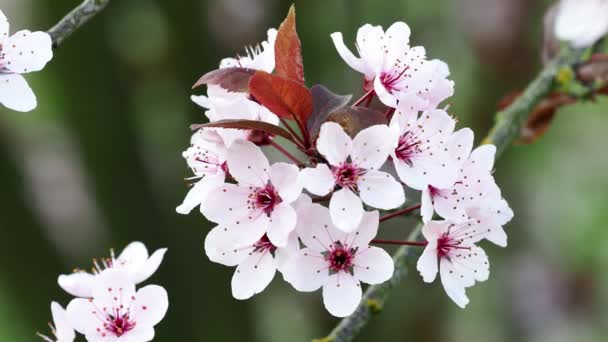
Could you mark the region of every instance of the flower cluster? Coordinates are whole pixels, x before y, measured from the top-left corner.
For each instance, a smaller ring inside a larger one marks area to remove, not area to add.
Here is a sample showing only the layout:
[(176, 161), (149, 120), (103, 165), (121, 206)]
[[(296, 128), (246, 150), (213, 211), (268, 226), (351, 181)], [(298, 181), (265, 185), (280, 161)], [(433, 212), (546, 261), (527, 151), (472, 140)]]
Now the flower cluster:
[[(199, 206), (203, 215), (216, 225), (205, 238), (205, 251), (211, 261), (236, 268), (231, 283), (233, 297), (247, 299), (264, 290), (278, 271), (297, 291), (314, 291), (322, 288), (324, 305), (332, 315), (342, 317), (352, 314), (362, 298), (362, 284), (381, 284), (393, 277), (394, 263), (386, 250), (372, 245), (387, 241), (376, 239), (379, 223), (389, 218), (412, 213), (420, 207), (424, 241), (388, 241), (395, 244), (426, 246), (417, 267), (425, 282), (433, 282), (438, 271), (445, 290), (452, 300), (463, 308), (468, 302), (464, 289), (488, 278), (489, 268), (487, 256), (477, 243), (485, 239), (501, 246), (506, 246), (506, 235), (502, 227), (514, 216), (492, 176), (495, 146), (484, 145), (473, 150), (473, 132), (467, 128), (456, 130), (456, 120), (439, 104), (453, 94), (454, 82), (448, 79), (449, 69), (445, 62), (427, 59), (424, 47), (409, 45), (410, 29), (404, 22), (396, 22), (385, 31), (379, 26), (363, 25), (357, 35), (358, 58), (345, 45), (340, 32), (330, 35), (339, 54), (350, 67), (363, 74), (363, 98), (348, 106), (350, 97), (337, 95), (322, 86), (305, 87), (299, 40), (295, 31), (295, 13), (291, 11), (281, 28), (268, 30), (268, 40), (259, 47), (248, 49), (246, 57), (223, 60), (219, 69), (204, 75), (195, 86), (207, 84), (207, 96), (193, 96), (193, 101), (205, 108), (210, 124), (196, 125), (190, 146), (183, 155), (194, 174), (192, 188), (177, 211), (184, 214)], [(270, 163), (263, 148), (275, 148), (290, 161)], [(406, 188), (419, 192), (421, 199), (407, 197), (415, 205), (406, 206)], [(277, 143), (282, 138), (294, 146), (291, 150)], [(394, 211), (382, 217), (379, 211)]]
[(87, 341), (93, 342), (112, 341), (123, 341), (142, 342), (151, 341), (154, 337), (154, 326), (160, 322), (165, 315), (168, 308), (168, 297), (165, 289), (157, 285), (148, 285), (137, 290), (135, 285), (145, 281), (158, 269), (167, 249), (159, 249), (150, 256), (145, 246), (140, 242), (133, 242), (126, 247), (117, 258), (112, 251), (111, 256), (100, 261), (94, 260), (94, 266), (91, 273), (80, 270), (68, 275), (59, 275), (58, 284), (67, 292), (75, 297), (64, 310), (58, 303), (52, 302), (51, 307), (54, 325), (49, 324), (54, 338), (39, 334), (46, 342), (73, 342), (76, 336), (75, 331), (84, 335)]
[(27, 30), (21, 30), (9, 37), (9, 23), (4, 13), (0, 10), (0, 103), (10, 109), (23, 112), (27, 112), (33, 110), (37, 105), (37, 101), (35, 96), (22, 74), (38, 71), (42, 70), (47, 63), (53, 58), (52, 43), (50, 36), (44, 32), (31, 32)]

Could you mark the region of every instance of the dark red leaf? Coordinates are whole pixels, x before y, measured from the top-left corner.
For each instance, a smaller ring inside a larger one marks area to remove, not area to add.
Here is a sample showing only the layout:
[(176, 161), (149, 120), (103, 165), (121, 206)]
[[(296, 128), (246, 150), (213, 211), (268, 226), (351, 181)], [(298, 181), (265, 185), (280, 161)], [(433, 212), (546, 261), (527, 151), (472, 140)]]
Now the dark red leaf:
[(332, 113), (328, 116), (327, 121), (331, 121), (340, 124), (347, 134), (354, 138), (361, 130), (375, 125), (384, 124), (388, 124), (388, 120), (383, 112), (369, 108), (359, 107), (345, 107)]
[(224, 68), (211, 71), (202, 76), (194, 85), (193, 89), (205, 84), (218, 85), (227, 90), (235, 92), (248, 92), (249, 88), (249, 82), (252, 76), (255, 74), (256, 70), (247, 68), (231, 67), (229, 68)]
[(304, 84), (304, 72), (301, 51), (301, 44), (296, 29), (296, 17), (294, 4), (292, 5), (285, 19), (279, 27), (275, 44), (275, 68), (276, 74), (299, 82)]
[(203, 124), (195, 124), (190, 127), (193, 130), (204, 128), (223, 128), (236, 129), (253, 130), (262, 131), (271, 134), (275, 135), (280, 136), (288, 140), (293, 142), (294, 140), (293, 136), (289, 132), (282, 128), (278, 126), (268, 123), (260, 121), (250, 120), (236, 120), (229, 119)]
[(262, 71), (257, 71), (250, 81), (249, 87), (250, 93), (255, 99), (272, 112), (283, 119), (295, 120), (304, 125), (311, 114), (313, 108), (311, 91), (303, 85), (297, 82), (277, 75), (273, 75)]
[(313, 105), (313, 111), (308, 120), (307, 125), (308, 130), (313, 140), (317, 136), (321, 126), (327, 119), (330, 114), (347, 106), (353, 95), (338, 95), (332, 92), (323, 85), (314, 85), (311, 89)]
[(533, 143), (538, 139), (543, 136), (553, 121), (557, 111), (560, 107), (577, 102), (576, 98), (570, 95), (561, 93), (554, 93), (541, 101), (530, 115), (521, 129), (521, 135), (517, 142), (524, 144), (529, 144)]

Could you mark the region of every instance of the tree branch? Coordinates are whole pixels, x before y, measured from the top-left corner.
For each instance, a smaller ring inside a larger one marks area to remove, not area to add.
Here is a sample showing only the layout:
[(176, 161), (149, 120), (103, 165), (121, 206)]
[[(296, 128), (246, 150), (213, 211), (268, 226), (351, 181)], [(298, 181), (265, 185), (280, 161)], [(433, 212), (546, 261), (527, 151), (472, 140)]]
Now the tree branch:
[[(561, 71), (565, 68), (570, 68), (581, 61), (585, 51), (573, 50), (565, 46), (556, 59), (547, 65), (529, 85), (520, 97), (504, 110), (497, 113), (494, 126), (482, 143), (487, 144), (494, 144), (497, 148), (497, 158), (509, 147), (514, 139), (518, 137), (523, 123), (541, 100), (554, 88), (556, 79)], [(413, 253), (411, 246), (401, 246), (393, 256), (395, 263), (395, 271), (392, 278), (384, 284), (371, 286), (367, 289), (359, 306), (352, 315), (343, 319), (332, 331), (327, 337), (316, 340), (314, 342), (343, 342), (352, 341), (371, 318), (373, 314), (381, 311), (391, 291), (407, 274), (406, 266), (418, 255)], [(407, 240), (418, 240), (421, 226), (420, 223)]]
[(98, 13), (102, 11), (108, 4), (111, 0), (86, 0), (74, 9), (63, 18), (53, 27), (46, 32), (51, 36), (53, 43), (53, 47), (56, 48), (62, 44), (64, 40), (68, 38), (73, 33)]

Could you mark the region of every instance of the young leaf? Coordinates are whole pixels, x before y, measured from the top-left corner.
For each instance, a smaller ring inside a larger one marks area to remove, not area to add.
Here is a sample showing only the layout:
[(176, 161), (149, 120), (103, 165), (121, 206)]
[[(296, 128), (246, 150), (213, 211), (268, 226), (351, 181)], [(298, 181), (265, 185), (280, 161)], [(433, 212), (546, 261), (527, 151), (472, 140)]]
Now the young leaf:
[(369, 108), (359, 107), (346, 107), (334, 112), (329, 115), (326, 121), (330, 121), (335, 122), (341, 125), (347, 134), (354, 138), (360, 131), (373, 125), (388, 124), (388, 121), (383, 112)]
[(249, 88), (249, 82), (252, 76), (255, 74), (256, 70), (247, 68), (231, 67), (214, 70), (209, 72), (204, 75), (194, 84), (193, 89), (205, 84), (218, 85), (229, 91), (236, 92), (248, 92)]
[(279, 117), (290, 120), (295, 120), (303, 124), (305, 124), (313, 109), (311, 91), (303, 85), (297, 82), (277, 75), (273, 75), (262, 71), (257, 71), (251, 79), (249, 84), (250, 94), (259, 102)]
[(313, 111), (308, 120), (307, 127), (313, 140), (318, 134), (321, 126), (327, 119), (327, 118), (331, 113), (343, 108), (348, 104), (352, 97), (352, 95), (339, 95), (335, 94), (322, 85), (314, 85), (311, 89), (313, 105)]
[(285, 19), (279, 27), (275, 44), (275, 70), (277, 75), (290, 79), (291, 79), (303, 84), (305, 80), (301, 50), (301, 44), (296, 29), (296, 18), (294, 5), (292, 5)]
[(278, 126), (268, 123), (260, 121), (250, 120), (239, 120), (228, 119), (224, 120), (221, 120), (204, 124), (195, 124), (190, 126), (191, 130), (195, 130), (203, 128), (224, 128), (233, 129), (256, 130), (261, 131), (275, 135), (280, 136), (290, 141), (294, 142), (294, 138), (289, 132), (282, 128)]

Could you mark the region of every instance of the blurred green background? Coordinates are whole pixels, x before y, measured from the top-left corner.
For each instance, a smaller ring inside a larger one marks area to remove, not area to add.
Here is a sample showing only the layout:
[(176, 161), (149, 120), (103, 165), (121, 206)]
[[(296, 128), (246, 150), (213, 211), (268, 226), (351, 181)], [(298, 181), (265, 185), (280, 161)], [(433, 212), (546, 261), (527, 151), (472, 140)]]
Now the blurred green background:
[[(39, 109), (26, 115), (0, 108), (0, 341), (36, 341), (35, 331), (47, 332), (51, 299), (66, 305), (70, 298), (57, 286), (56, 277), (77, 267), (88, 268), (93, 257), (106, 256), (110, 247), (120, 250), (130, 241), (141, 240), (151, 249), (169, 247), (164, 264), (150, 281), (167, 287), (171, 301), (168, 317), (157, 327), (157, 341), (306, 341), (325, 335), (336, 322), (322, 307), (320, 293), (299, 294), (278, 279), (252, 301), (240, 302), (231, 298), (229, 282), (234, 270), (208, 262), (203, 252), (203, 239), (210, 226), (198, 213), (180, 217), (174, 210), (186, 193), (184, 178), (191, 175), (180, 155), (189, 144), (189, 123), (203, 121), (202, 110), (189, 101), (190, 87), (200, 75), (216, 67), (221, 58), (242, 52), (242, 46), (264, 40), (267, 27), (278, 26), (291, 2), (276, 0), (113, 0), (106, 11), (64, 43), (45, 70), (27, 77), (38, 97)], [(360, 337), (359, 341), (605, 341), (608, 334), (608, 214), (608, 162), (605, 129), (608, 125), (608, 101), (581, 105), (562, 110), (544, 138), (534, 145), (512, 147), (496, 166), (496, 178), (517, 216), (506, 228), (510, 238), (507, 250), (484, 244), (491, 259), (491, 278), (469, 290), (470, 306), (462, 311), (447, 298), (438, 282), (426, 286), (414, 269), (393, 296), (383, 313), (375, 318)], [(472, 126), (479, 141), (492, 123), (496, 105), (503, 95), (525, 85), (540, 67), (541, 16), (550, 1), (516, 0), (296, 0), (299, 31), (303, 44), (307, 83), (324, 83), (338, 93), (362, 94), (360, 75), (349, 69), (336, 53), (328, 34), (339, 30), (352, 42), (358, 27), (367, 22), (387, 26), (400, 19), (412, 26), (414, 44), (425, 45), (430, 56), (448, 61), (457, 87), (451, 109), (464, 126)], [(0, 0), (0, 7), (10, 19), (13, 32), (19, 29), (46, 30), (81, 0)], [(401, 219), (383, 227), (384, 236), (404, 237), (414, 222)]]

